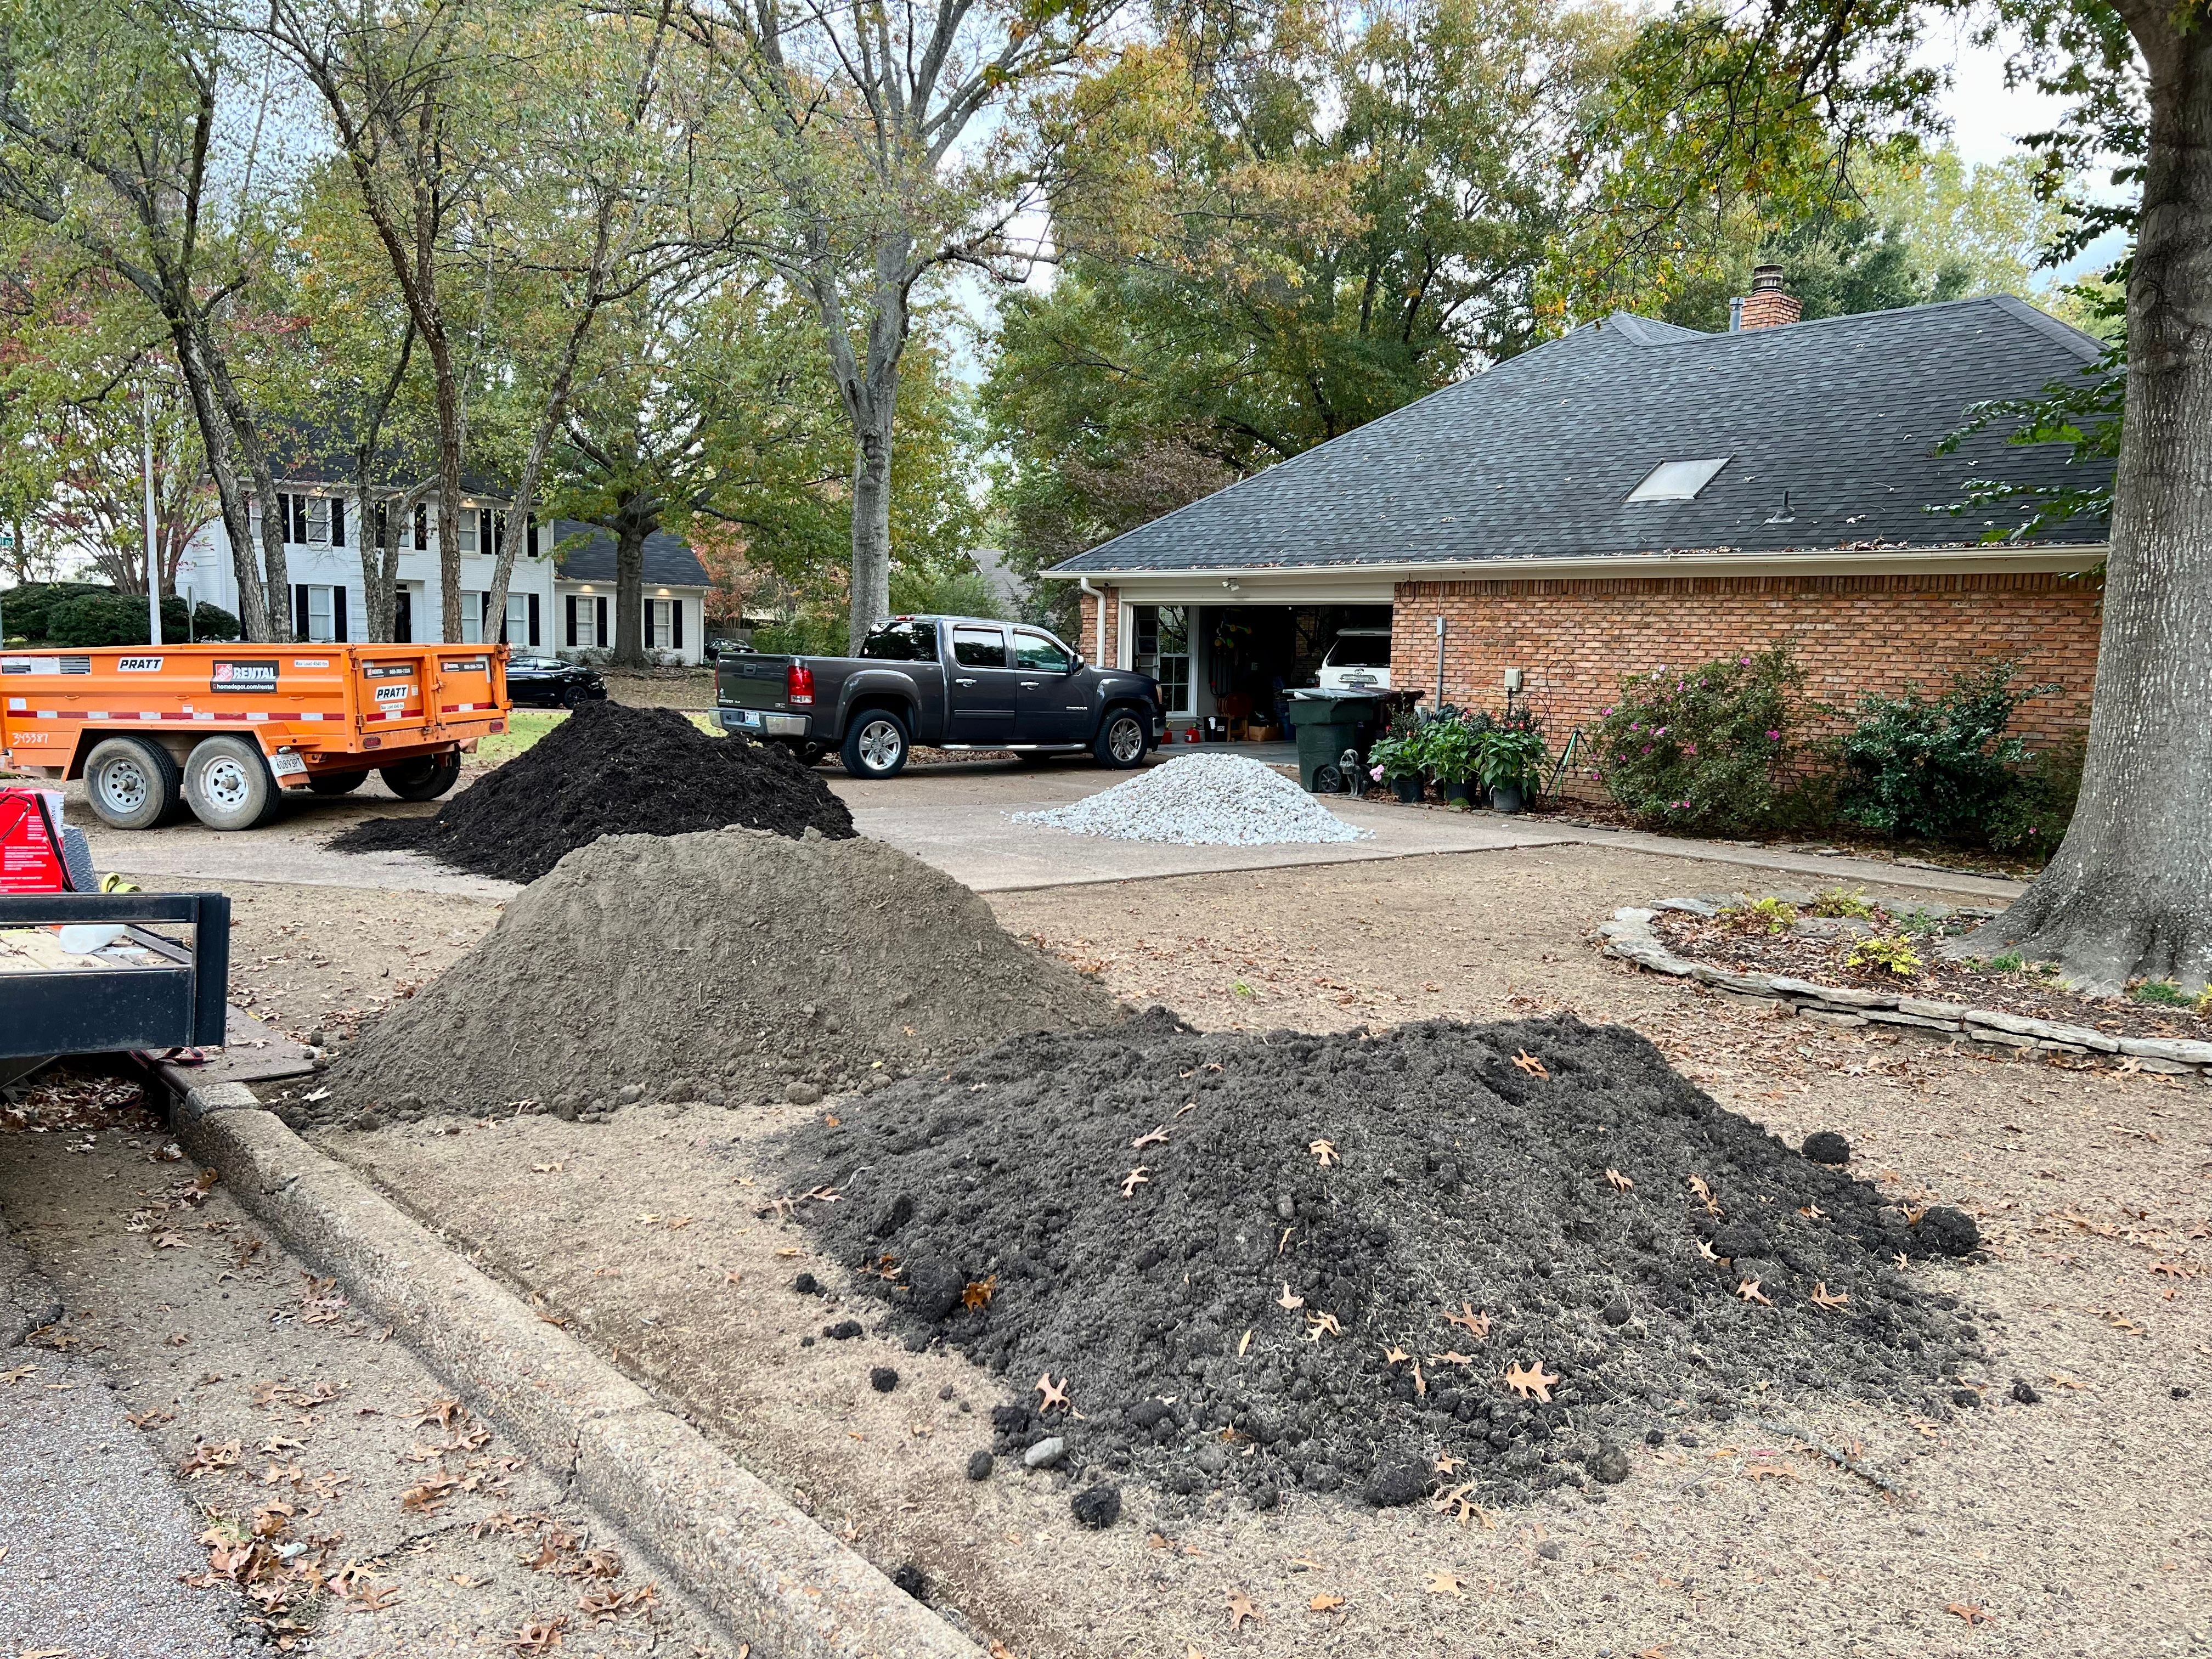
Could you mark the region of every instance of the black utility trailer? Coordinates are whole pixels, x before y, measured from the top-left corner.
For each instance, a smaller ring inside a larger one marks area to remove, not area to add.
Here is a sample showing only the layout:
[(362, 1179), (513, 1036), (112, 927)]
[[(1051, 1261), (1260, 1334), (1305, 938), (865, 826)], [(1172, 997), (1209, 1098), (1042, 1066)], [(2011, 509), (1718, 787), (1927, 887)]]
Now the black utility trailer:
[[(230, 902), (220, 893), (161, 894), (59, 892), (0, 893), (0, 1083), (24, 1074), (57, 1055), (222, 1045), (225, 1039)], [(113, 931), (113, 938), (90, 951), (64, 949), (65, 937), (47, 931), (55, 926)], [(191, 928), (189, 946), (152, 930), (166, 926)]]

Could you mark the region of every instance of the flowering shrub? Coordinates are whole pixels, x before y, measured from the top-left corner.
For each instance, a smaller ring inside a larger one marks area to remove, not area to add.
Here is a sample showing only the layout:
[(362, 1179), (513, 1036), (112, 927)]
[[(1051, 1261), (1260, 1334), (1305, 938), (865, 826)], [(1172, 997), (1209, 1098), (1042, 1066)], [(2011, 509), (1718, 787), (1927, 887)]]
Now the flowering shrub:
[(2016, 685), (2016, 664), (2001, 660), (1954, 677), (1951, 689), (1929, 699), (1911, 685), (1900, 698), (1870, 694), (1860, 702), (1857, 723), (1836, 745), (1843, 775), (1841, 816), (1849, 823), (1883, 834), (1976, 844), (1988, 840), (1993, 830), (2008, 830), (2022, 843), (2039, 838), (2034, 813), (2022, 811), (2026, 829), (2014, 830), (2004, 809), (2022, 796), (2021, 776), (2029, 756), (2024, 742), (2008, 729), (2021, 703), (2059, 689), (2055, 685)]
[(1712, 831), (1757, 826), (1773, 821), (1783, 801), (1793, 745), (1794, 699), (1804, 676), (1785, 644), (1753, 655), (1724, 659), (1686, 670), (1659, 669), (1623, 680), (1618, 703), (1603, 711), (1595, 735), (1596, 773), (1617, 802), (1636, 817), (1657, 826), (1686, 831)]

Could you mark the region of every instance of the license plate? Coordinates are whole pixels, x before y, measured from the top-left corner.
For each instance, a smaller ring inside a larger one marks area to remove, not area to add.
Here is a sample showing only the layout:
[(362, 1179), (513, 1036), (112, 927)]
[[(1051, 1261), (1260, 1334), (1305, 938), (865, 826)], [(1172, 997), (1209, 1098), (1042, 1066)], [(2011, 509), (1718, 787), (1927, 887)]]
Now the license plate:
[(763, 715), (757, 711), (750, 710), (725, 710), (723, 719), (726, 727), (734, 726), (759, 730), (763, 723)]
[(296, 753), (279, 752), (269, 757), (272, 774), (279, 777), (293, 776), (304, 773), (307, 769), (306, 762)]

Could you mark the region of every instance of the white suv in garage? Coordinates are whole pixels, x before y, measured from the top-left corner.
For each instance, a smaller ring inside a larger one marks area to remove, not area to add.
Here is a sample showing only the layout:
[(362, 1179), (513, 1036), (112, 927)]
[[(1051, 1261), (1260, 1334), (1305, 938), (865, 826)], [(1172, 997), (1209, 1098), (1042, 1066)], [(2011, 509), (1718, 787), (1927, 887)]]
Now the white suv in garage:
[(1384, 690), (1391, 689), (1390, 659), (1390, 629), (1379, 628), (1349, 628), (1340, 631), (1328, 650), (1317, 673), (1317, 685), (1321, 690), (1338, 691)]

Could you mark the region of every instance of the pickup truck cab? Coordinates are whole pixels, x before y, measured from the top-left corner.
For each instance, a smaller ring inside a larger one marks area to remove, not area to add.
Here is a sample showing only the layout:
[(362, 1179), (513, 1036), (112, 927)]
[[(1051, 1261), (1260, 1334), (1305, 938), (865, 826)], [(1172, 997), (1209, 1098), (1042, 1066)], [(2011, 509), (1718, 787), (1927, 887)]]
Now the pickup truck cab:
[(804, 657), (744, 653), (723, 654), (717, 663), (717, 720), (726, 731), (790, 744), (810, 763), (834, 749), (852, 776), (880, 780), (900, 773), (915, 744), (952, 750), (1010, 750), (1027, 762), (1085, 752), (1109, 769), (1134, 769), (1164, 736), (1164, 713), (1156, 680), (1142, 674), (1091, 666), (1057, 638), (1040, 628), (988, 618), (901, 615), (872, 629), (857, 657)]

